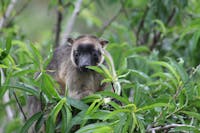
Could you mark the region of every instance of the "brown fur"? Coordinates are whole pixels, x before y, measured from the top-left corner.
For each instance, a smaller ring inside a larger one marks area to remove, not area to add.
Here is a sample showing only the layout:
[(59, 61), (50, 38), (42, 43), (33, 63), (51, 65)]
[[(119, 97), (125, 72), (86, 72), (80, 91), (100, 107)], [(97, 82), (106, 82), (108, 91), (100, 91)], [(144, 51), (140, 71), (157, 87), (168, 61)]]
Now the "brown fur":
[[(57, 48), (54, 52), (53, 58), (47, 68), (47, 72), (60, 84), (60, 88), (61, 88), (59, 91), (61, 95), (64, 95), (65, 93), (66, 88), (68, 88), (68, 96), (76, 99), (80, 99), (93, 93), (97, 91), (105, 90), (104, 89), (106, 85), (106, 84), (101, 85), (101, 82), (103, 78), (101, 75), (93, 71), (82, 72), (78, 70), (73, 61), (71, 52), (81, 43), (83, 45), (87, 43), (93, 44), (94, 45), (96, 49), (101, 49), (102, 55), (105, 54), (110, 60), (114, 71), (114, 66), (110, 54), (104, 49), (107, 42), (108, 41), (98, 39), (97, 37), (93, 36), (81, 36), (77, 38), (73, 40), (74, 39), (70, 39), (67, 41), (74, 44), (70, 45), (64, 45)], [(37, 98), (33, 97), (29, 97), (28, 105), (29, 115), (30, 116), (41, 110), (41, 106), (40, 102)], [(101, 64), (102, 63), (107, 66), (107, 64), (103, 58), (103, 56), (99, 57), (101, 58), (99, 63)], [(32, 128), (28, 131), (34, 133), (34, 130), (33, 125)], [(43, 126), (41, 130), (41, 133), (45, 131)]]
[[(71, 57), (71, 52), (80, 44), (84, 45), (85, 44), (89, 43), (94, 45), (97, 50), (98, 48), (102, 50), (102, 53), (106, 54), (110, 59), (111, 57), (107, 51), (103, 48), (102, 49), (101, 40), (93, 36), (81, 36), (74, 40), (73, 39), (72, 45), (65, 45), (60, 47), (55, 50), (54, 55), (52, 60), (46, 70), (50, 70), (49, 74), (52, 75), (55, 79), (60, 85), (62, 89), (62, 94), (64, 94), (67, 85), (68, 91), (68, 95), (73, 98), (78, 99), (80, 99), (97, 91), (105, 89), (105, 85), (100, 85), (101, 81), (103, 77), (97, 73), (93, 71), (84, 72), (80, 72), (74, 64)], [(106, 63), (103, 59), (103, 64), (106, 65)]]

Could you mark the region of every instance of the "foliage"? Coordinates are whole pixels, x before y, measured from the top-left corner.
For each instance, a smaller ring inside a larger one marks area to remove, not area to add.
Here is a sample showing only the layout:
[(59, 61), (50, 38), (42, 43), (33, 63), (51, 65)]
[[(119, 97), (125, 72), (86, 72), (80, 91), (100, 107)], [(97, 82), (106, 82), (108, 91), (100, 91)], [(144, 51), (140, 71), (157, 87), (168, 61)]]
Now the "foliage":
[[(35, 123), (34, 127), (37, 132), (42, 128), (42, 124), (46, 125), (46, 132), (73, 132), (77, 126), (76, 133), (102, 133), (112, 132), (116, 133), (149, 132), (158, 131), (153, 127), (161, 127), (158, 132), (166, 131), (173, 132), (179, 132), (188, 131), (196, 133), (200, 131), (200, 82), (200, 54), (198, 50), (200, 46), (199, 40), (200, 36), (199, 27), (200, 4), (198, 0), (148, 0), (132, 0), (102, 1), (98, 0), (92, 1), (83, 1), (82, 8), (79, 13), (77, 25), (72, 32), (75, 36), (79, 33), (93, 33), (107, 38), (110, 42), (106, 49), (111, 53), (113, 58), (117, 75), (114, 75), (113, 70), (105, 68), (105, 66), (95, 67), (88, 67), (103, 75), (105, 78), (102, 83), (106, 82), (110, 84), (121, 83), (121, 88), (114, 87), (115, 93), (107, 90), (90, 95), (80, 100), (76, 100), (67, 96), (62, 96), (59, 94), (58, 85), (46, 72), (46, 68), (52, 56), (53, 46), (53, 34), (47, 35), (37, 43), (30, 41), (28, 35), (21, 31), (18, 23), (15, 18), (20, 17), (13, 13), (4, 28), (0, 30), (0, 70), (1, 75), (0, 94), (0, 121), (8, 120), (4, 124), (0, 125), (0, 130), (7, 133), (16, 132), (28, 132), (29, 128)], [(42, 103), (43, 109), (26, 120), (22, 116), (22, 111), (18, 108), (22, 105), (26, 117), (30, 111), (26, 109), (28, 96), (32, 95), (38, 98)], [(57, 8), (59, 6), (63, 13), (71, 14), (74, 10), (75, 1), (63, 0), (61, 5), (57, 0), (52, 0), (48, 4), (49, 10)], [(3, 1), (0, 5), (0, 16), (5, 13), (10, 1)], [(11, 120), (7, 117), (8, 113), (7, 107), (11, 108), (14, 115)], [(114, 9), (120, 10), (118, 17), (111, 19), (114, 15)], [(165, 126), (176, 124), (176, 126), (164, 129)], [(9, 101), (3, 100), (8, 92)], [(70, 8), (65, 10), (65, 5)], [(81, 23), (87, 26), (80, 26)], [(36, 72), (38, 76), (34, 78)], [(59, 117), (60, 122), (56, 121)]]

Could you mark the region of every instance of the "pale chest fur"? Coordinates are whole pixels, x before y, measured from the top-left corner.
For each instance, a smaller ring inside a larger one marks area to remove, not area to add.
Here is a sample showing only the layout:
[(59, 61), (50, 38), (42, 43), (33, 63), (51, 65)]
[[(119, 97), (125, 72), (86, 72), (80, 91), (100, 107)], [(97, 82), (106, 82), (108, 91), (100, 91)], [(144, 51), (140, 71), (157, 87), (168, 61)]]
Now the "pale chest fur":
[(102, 89), (103, 89), (101, 85), (101, 80), (104, 79), (100, 75), (93, 71), (81, 72), (76, 68), (72, 65), (68, 65), (62, 64), (61, 66), (67, 71), (63, 72), (60, 71), (60, 77), (66, 81), (63, 81), (67, 84), (65, 84), (68, 90), (68, 95), (73, 98), (78, 99), (82, 98), (83, 97), (91, 94)]

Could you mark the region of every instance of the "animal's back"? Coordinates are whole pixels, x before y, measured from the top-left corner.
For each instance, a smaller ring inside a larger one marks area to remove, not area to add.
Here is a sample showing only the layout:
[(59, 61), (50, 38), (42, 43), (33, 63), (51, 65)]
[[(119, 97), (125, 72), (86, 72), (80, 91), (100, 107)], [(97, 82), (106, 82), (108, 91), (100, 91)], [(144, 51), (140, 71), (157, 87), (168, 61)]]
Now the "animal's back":
[[(70, 56), (71, 46), (69, 45), (65, 45), (58, 47), (54, 52), (53, 57), (50, 63), (47, 67), (46, 69), (47, 69), (48, 74), (49, 74), (59, 83), (61, 88), (62, 88), (61, 92), (62, 94), (64, 93), (65, 85), (65, 80), (64, 78), (66, 74), (66, 67), (71, 67), (70, 66)], [(68, 66), (67, 65), (68, 63)]]

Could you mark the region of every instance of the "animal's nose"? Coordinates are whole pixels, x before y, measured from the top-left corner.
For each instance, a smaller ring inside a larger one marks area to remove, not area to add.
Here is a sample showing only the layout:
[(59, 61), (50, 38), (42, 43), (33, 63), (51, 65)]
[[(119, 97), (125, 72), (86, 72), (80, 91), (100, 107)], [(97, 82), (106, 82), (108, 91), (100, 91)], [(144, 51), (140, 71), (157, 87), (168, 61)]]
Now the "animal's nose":
[(87, 66), (90, 66), (87, 64), (83, 64), (85, 65), (80, 66), (80, 70), (83, 72), (87, 72), (88, 70)]
[(85, 68), (91, 64), (87, 63), (82, 65), (81, 64), (80, 68)]

